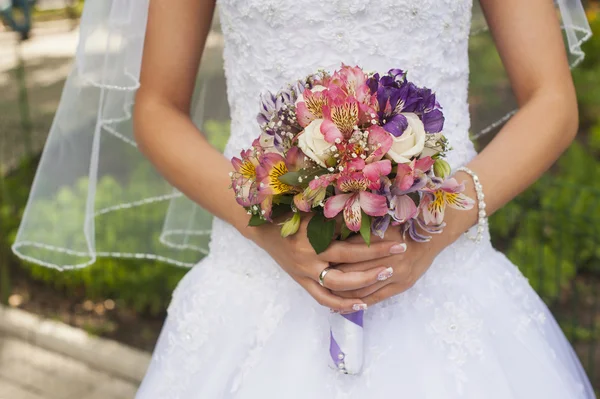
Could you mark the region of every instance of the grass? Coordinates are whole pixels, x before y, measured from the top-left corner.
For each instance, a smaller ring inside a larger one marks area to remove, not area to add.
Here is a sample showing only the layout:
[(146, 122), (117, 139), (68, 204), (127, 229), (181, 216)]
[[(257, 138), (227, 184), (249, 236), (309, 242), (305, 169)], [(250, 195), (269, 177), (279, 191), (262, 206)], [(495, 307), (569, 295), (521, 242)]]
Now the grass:
[(66, 7), (61, 9), (41, 10), (34, 8), (33, 15), (33, 22), (43, 22), (59, 20), (68, 19), (78, 19), (81, 15), (83, 10), (84, 4), (84, 0), (77, 0), (74, 6), (70, 7)]

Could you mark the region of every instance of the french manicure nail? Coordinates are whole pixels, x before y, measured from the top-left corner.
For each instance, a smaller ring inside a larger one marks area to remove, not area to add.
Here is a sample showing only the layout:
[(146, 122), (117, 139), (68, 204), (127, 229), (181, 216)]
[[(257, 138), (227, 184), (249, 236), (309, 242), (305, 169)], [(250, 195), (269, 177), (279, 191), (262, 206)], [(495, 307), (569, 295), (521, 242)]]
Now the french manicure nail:
[(400, 243), (395, 245), (390, 248), (390, 253), (393, 254), (398, 254), (406, 252), (407, 248), (407, 245), (404, 243)]
[(354, 304), (352, 307), (352, 308), (354, 311), (358, 311), (363, 310), (363, 311), (367, 309), (367, 305), (363, 303), (364, 304)]
[(393, 273), (393, 269), (390, 267), (388, 267), (388, 268), (378, 274), (377, 279), (379, 281), (384, 281), (392, 277)]

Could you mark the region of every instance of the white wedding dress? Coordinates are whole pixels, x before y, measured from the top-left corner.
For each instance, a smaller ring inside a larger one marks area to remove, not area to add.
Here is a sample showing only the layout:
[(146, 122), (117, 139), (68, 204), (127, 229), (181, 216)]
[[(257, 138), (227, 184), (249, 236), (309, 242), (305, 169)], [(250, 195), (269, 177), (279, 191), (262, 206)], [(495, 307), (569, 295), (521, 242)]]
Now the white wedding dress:
[[(321, 307), (262, 250), (221, 220), (215, 220), (209, 256), (188, 273), (175, 291), (167, 319), (149, 369), (136, 398), (141, 399), (325, 399), (344, 398), (369, 399), (392, 398), (421, 399), (557, 399), (592, 398), (596, 397), (578, 360), (553, 317), (517, 268), (503, 255), (492, 248), (487, 231), (481, 245), (462, 238), (441, 253), (424, 276), (410, 290), (369, 309), (365, 315), (365, 369), (360, 376), (343, 375), (329, 368), (329, 309)], [(453, 148), (448, 157), (453, 169), (466, 163), (476, 154), (468, 135), (470, 123), (467, 99), (469, 69), (467, 48), (470, 28), (472, 0), (219, 0), (219, 9), (225, 40), (225, 64), (232, 119), (231, 136), (225, 156), (234, 156), (260, 134), (256, 119), (260, 92), (277, 89), (320, 68), (334, 70), (343, 63), (383, 72), (393, 67), (408, 70), (411, 81), (435, 90), (446, 115), (445, 131)]]

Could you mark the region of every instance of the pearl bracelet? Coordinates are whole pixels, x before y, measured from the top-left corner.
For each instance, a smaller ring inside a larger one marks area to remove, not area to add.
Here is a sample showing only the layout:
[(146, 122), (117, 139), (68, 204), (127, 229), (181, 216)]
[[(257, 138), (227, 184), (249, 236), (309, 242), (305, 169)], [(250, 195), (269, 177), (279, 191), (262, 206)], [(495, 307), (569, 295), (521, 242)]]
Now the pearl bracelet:
[(462, 171), (468, 174), (472, 177), (474, 184), (476, 192), (478, 204), (478, 217), (477, 234), (476, 236), (472, 236), (465, 232), (465, 235), (471, 240), (477, 243), (480, 243), (483, 237), (483, 233), (487, 222), (487, 214), (485, 210), (486, 206), (484, 199), (484, 195), (482, 186), (476, 173), (464, 166), (457, 169), (457, 172)]

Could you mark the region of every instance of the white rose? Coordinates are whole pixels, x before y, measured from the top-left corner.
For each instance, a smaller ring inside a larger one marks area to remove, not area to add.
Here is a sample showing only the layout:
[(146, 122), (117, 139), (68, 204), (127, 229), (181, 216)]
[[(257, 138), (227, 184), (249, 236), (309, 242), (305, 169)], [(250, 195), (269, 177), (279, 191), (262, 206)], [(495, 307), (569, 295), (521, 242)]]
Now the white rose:
[[(313, 93), (323, 91), (327, 88), (325, 86), (319, 85), (315, 85), (314, 87), (309, 90)], [(297, 99), (295, 103), (296, 106), (299, 102), (304, 102), (304, 99), (303, 94), (300, 94)]]
[(386, 157), (398, 163), (410, 163), (411, 159), (410, 158), (420, 154), (424, 149), (426, 134), (423, 123), (415, 113), (403, 113), (408, 122), (408, 126), (404, 132), (399, 138), (392, 135), (393, 141), (392, 146), (386, 155)]
[(300, 135), (298, 138), (298, 145), (304, 154), (321, 166), (327, 167), (325, 161), (331, 157), (331, 150), (334, 145), (326, 141), (321, 131), (321, 125), (324, 119), (316, 119), (309, 124)]

